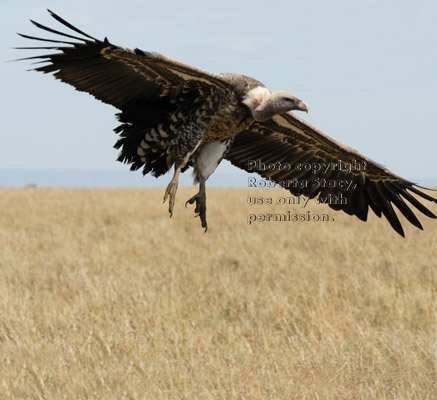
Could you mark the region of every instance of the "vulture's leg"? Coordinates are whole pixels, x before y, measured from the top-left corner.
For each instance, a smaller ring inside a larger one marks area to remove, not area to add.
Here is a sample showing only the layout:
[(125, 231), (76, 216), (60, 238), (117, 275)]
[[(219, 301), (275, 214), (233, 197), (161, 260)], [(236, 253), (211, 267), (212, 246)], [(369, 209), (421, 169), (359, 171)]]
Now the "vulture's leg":
[[(170, 144), (166, 151), (167, 153), (167, 164), (170, 165), (174, 164), (174, 175), (167, 187), (164, 197), (163, 204), (169, 197), (169, 209), (170, 217), (172, 217), (178, 185), (178, 179), (181, 171), (189, 161), (191, 156), (192, 156), (200, 145), (204, 131), (204, 127), (197, 123), (195, 119), (189, 118), (184, 120), (182, 126), (179, 126), (179, 132), (177, 136), (171, 140)], [(173, 127), (173, 131), (177, 131), (177, 127)]]
[(198, 151), (194, 166), (195, 180), (199, 181), (199, 192), (187, 201), (185, 205), (196, 203), (195, 210), (195, 214), (200, 217), (202, 227), (207, 231), (206, 212), (206, 181), (215, 170), (231, 146), (233, 139), (225, 139), (227, 140), (211, 142), (201, 146)]
[(201, 220), (201, 225), (207, 232), (206, 211), (206, 180), (203, 176), (199, 176), (199, 192), (187, 201), (185, 205), (190, 204), (196, 203), (195, 212), (195, 216), (199, 216)]
[(175, 204), (175, 199), (178, 186), (178, 181), (179, 175), (181, 171), (181, 167), (176, 167), (175, 165), (175, 169), (174, 174), (172, 179), (168, 185), (165, 193), (163, 202), (164, 204), (169, 196), (169, 209), (170, 217), (172, 217), (174, 204)]

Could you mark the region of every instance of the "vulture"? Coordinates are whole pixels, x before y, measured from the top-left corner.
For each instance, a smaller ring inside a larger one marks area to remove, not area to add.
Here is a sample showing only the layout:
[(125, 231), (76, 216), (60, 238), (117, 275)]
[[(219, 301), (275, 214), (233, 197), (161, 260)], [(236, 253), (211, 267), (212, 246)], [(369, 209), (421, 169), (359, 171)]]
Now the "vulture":
[(117, 118), (121, 124), (114, 130), (120, 136), (114, 147), (121, 150), (117, 161), (129, 164), (131, 170), (142, 169), (142, 173), (157, 177), (174, 168), (173, 176), (165, 191), (164, 202), (168, 201), (168, 211), (172, 217), (180, 173), (192, 167), (194, 182), (199, 184), (199, 191), (184, 204), (195, 204), (195, 215), (200, 217), (201, 225), (207, 231), (205, 182), (224, 158), (241, 169), (259, 174), (263, 178), (287, 189), (294, 195), (320, 199), (338, 198), (342, 201), (326, 201), (328, 206), (367, 221), (369, 208), (380, 218), (383, 214), (395, 231), (404, 237), (404, 232), (393, 205), (417, 228), (423, 229), (411, 206), (431, 218), (437, 218), (423, 203), (423, 199), (437, 204), (437, 200), (420, 189), (425, 189), (392, 173), (388, 169), (329, 137), (290, 112), (294, 110), (309, 112), (307, 103), (284, 91), (271, 92), (260, 82), (247, 76), (230, 73), (215, 74), (171, 59), (155, 52), (126, 49), (113, 44), (107, 38), (99, 40), (80, 30), (48, 9), (51, 17), (70, 30), (67, 34), (31, 20), (36, 27), (56, 35), (56, 40), (20, 34), (23, 38), (49, 43), (40, 47), (17, 47), (21, 49), (49, 50), (49, 54), (27, 57), (21, 60), (36, 59), (36, 71), (52, 73), (54, 77), (118, 109)]

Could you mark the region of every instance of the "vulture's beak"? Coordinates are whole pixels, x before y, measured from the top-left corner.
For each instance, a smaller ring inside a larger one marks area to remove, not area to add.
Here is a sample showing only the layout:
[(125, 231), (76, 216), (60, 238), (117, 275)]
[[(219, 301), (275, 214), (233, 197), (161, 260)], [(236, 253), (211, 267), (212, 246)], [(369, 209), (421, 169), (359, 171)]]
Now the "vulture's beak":
[(308, 105), (305, 101), (299, 100), (297, 103), (297, 110), (304, 111), (308, 113)]

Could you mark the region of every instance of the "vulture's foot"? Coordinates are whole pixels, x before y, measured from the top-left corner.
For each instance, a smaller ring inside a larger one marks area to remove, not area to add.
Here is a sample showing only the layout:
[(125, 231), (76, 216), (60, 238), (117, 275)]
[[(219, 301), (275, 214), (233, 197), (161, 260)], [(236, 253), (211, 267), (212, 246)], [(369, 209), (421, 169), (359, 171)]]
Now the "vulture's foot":
[(180, 167), (175, 167), (175, 171), (172, 179), (166, 189), (166, 190), (164, 197), (163, 202), (164, 204), (169, 196), (169, 208), (170, 218), (172, 217), (178, 185), (178, 179), (181, 169)]
[(164, 197), (163, 203), (165, 203), (168, 197), (169, 199), (169, 206), (168, 211), (169, 209), (170, 218), (172, 217), (174, 205), (175, 203), (176, 194), (178, 186), (178, 182), (177, 181), (175, 182), (172, 180), (167, 187), (166, 190)]
[(206, 210), (206, 196), (204, 191), (199, 191), (199, 193), (198, 193), (188, 200), (185, 204), (186, 207), (188, 205), (186, 204), (191, 204), (196, 203), (195, 212), (195, 217), (199, 216), (201, 220), (201, 226), (205, 229), (204, 233), (205, 232), (207, 231)]

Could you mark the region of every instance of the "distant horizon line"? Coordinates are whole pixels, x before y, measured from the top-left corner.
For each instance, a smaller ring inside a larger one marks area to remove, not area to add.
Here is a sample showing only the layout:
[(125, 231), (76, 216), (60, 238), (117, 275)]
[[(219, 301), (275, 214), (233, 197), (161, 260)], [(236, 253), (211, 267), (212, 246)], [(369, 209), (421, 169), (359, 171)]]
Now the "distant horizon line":
[[(42, 168), (40, 169), (12, 168), (0, 168), (0, 187), (79, 187), (87, 188), (94, 187), (139, 187), (143, 188), (152, 187), (166, 187), (171, 176), (171, 172), (157, 178), (150, 175), (143, 176), (141, 171), (137, 171), (106, 169)], [(208, 180), (208, 187), (248, 187), (248, 178), (259, 175), (255, 173), (249, 173), (242, 170), (228, 171), (223, 171), (217, 170)], [(411, 179), (409, 180), (419, 186), (430, 189), (437, 188), (437, 177), (426, 177)], [(193, 186), (193, 178), (191, 172), (180, 175), (180, 186)]]

